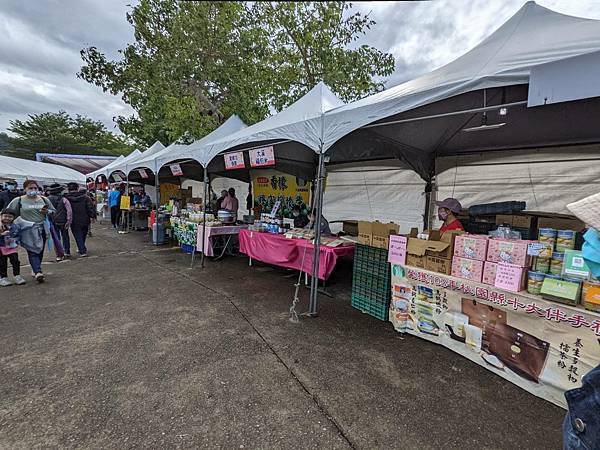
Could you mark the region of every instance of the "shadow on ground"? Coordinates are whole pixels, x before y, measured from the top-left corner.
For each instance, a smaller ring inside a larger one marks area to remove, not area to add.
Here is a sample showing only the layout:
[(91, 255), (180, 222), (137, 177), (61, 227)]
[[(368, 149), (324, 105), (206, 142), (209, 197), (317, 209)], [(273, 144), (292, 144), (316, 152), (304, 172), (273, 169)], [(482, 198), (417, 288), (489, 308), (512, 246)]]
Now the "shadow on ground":
[[(44, 285), (3, 288), (0, 297), (0, 448), (77, 447), (380, 448), (517, 448), (538, 449), (560, 448), (563, 410), (524, 391), (445, 348), (394, 331), (392, 326), (355, 310), (349, 306), (350, 264), (341, 265), (329, 287), (335, 298), (320, 297), (320, 317), (295, 324), (287, 320), (297, 277), (285, 271), (249, 266), (243, 256), (190, 268), (190, 257), (173, 248), (150, 246), (146, 232), (118, 235), (104, 226), (96, 226), (88, 258), (44, 265), (48, 280)], [(302, 287), (299, 310), (306, 310), (308, 291)]]

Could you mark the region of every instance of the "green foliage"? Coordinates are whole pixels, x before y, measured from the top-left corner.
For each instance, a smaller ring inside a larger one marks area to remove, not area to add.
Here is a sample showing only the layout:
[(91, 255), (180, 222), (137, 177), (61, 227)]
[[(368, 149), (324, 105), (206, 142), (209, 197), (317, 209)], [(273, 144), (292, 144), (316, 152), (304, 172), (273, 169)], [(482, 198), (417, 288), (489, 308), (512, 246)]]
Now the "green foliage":
[(188, 2), (169, 0), (141, 0), (127, 15), (127, 19), (134, 28), (135, 42), (120, 50), (121, 58), (115, 61), (109, 59), (94, 46), (80, 51), (84, 64), (78, 76), (112, 94), (118, 95), (136, 111), (135, 116), (116, 118), (120, 130), (142, 146), (148, 146), (158, 139), (167, 145), (185, 134), (189, 138), (200, 138), (214, 129), (232, 114), (237, 114), (248, 124), (261, 120), (272, 110), (281, 110), (302, 96), (319, 81), (324, 81), (346, 102), (383, 89), (383, 78), (393, 72), (394, 57), (369, 46), (350, 48), (353, 42), (373, 26), (374, 22), (364, 15), (350, 12), (351, 4), (343, 2)]
[(4, 139), (6, 149), (5, 153), (15, 156), (34, 158), (36, 152), (87, 154), (99, 154), (112, 155), (127, 154), (134, 149), (125, 139), (110, 132), (102, 123), (80, 115), (72, 117), (63, 110), (56, 113), (46, 113), (30, 115), (28, 120), (12, 120), (8, 129), (15, 136)]

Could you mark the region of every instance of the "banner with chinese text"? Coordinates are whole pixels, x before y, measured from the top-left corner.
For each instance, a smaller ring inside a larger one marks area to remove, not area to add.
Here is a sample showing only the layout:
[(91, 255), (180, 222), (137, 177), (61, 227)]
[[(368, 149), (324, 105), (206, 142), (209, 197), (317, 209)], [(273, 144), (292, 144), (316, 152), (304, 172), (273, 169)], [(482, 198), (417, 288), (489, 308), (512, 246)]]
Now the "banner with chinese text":
[(392, 300), (390, 308), (390, 319), (397, 331), (404, 332), (441, 344), (497, 374), (535, 395), (566, 408), (564, 391), (581, 386), (581, 377), (600, 363), (600, 314), (582, 309), (545, 300), (540, 297), (521, 292), (517, 294), (487, 285), (419, 269), (392, 265)]
[(252, 171), (252, 183), (254, 202), (254, 206), (260, 208), (261, 212), (266, 213), (270, 213), (277, 200), (281, 200), (281, 208), (283, 209), (284, 217), (291, 217), (291, 209), (296, 204), (300, 205), (302, 209), (307, 209), (310, 202), (310, 183), (299, 179), (294, 176), (270, 169), (260, 169)]

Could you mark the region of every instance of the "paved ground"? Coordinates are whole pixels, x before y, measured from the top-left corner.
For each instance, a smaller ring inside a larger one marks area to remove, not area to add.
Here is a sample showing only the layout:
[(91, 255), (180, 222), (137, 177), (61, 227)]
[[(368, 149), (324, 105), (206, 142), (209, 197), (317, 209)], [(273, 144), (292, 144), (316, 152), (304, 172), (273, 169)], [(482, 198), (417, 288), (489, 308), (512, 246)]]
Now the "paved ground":
[[(209, 263), (205, 269), (189, 269), (189, 257), (176, 249), (151, 247), (144, 232), (120, 236), (97, 225), (88, 258), (44, 265), (49, 278), (45, 284), (0, 289), (0, 448), (69, 447), (116, 448), (148, 447), (301, 448), (452, 448), (545, 449), (560, 448), (563, 410), (533, 396), (446, 349), (412, 337), (402, 337), (388, 325), (349, 307), (349, 267), (341, 267), (333, 279), (334, 299), (321, 298), (321, 316), (294, 324), (287, 320), (295, 280), (281, 271), (258, 267), (248, 268), (244, 257)], [(306, 309), (307, 291), (302, 290), (302, 308)]]

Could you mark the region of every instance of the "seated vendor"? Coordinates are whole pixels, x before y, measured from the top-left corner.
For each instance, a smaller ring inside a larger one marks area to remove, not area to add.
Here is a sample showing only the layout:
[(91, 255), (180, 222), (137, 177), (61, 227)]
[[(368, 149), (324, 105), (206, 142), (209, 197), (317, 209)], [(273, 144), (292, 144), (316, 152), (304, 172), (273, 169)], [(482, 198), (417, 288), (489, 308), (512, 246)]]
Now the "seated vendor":
[(304, 228), (309, 223), (309, 219), (306, 214), (302, 213), (301, 209), (299, 205), (294, 205), (292, 209), (292, 214), (294, 222), (294, 228)]
[[(320, 228), (322, 236), (323, 235), (328, 235), (332, 234), (330, 228), (328, 221), (326, 220), (324, 216), (321, 216), (321, 224)], [(308, 216), (309, 222), (305, 227), (305, 228), (310, 229), (314, 229), (314, 225), (316, 220), (316, 211), (314, 208)]]
[(139, 191), (141, 192), (135, 194), (134, 197), (134, 203), (135, 205), (139, 205), (143, 208), (147, 208), (151, 207), (152, 202), (150, 198), (144, 190)]
[(459, 201), (453, 198), (446, 198), (445, 200), (436, 202), (438, 209), (438, 219), (444, 222), (440, 229), (440, 233), (442, 234), (447, 231), (457, 230), (464, 231), (464, 229), (460, 221), (456, 218), (455, 214), (459, 214), (462, 209), (462, 206)]

